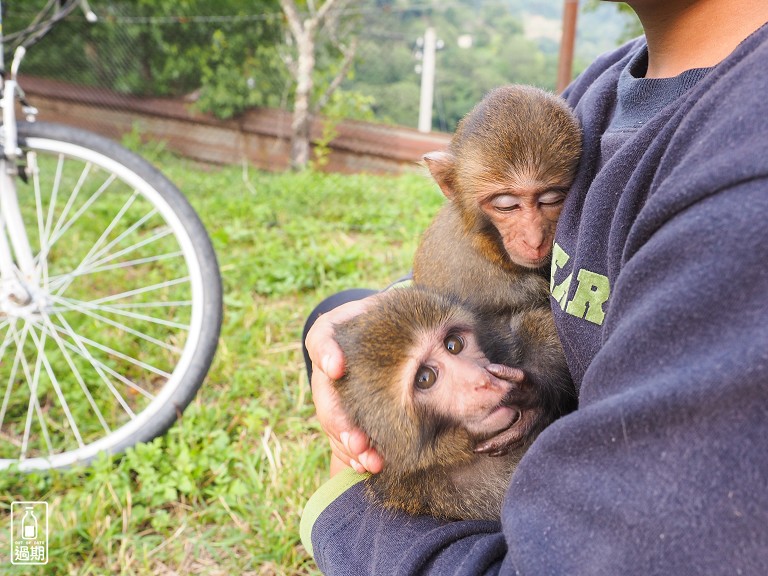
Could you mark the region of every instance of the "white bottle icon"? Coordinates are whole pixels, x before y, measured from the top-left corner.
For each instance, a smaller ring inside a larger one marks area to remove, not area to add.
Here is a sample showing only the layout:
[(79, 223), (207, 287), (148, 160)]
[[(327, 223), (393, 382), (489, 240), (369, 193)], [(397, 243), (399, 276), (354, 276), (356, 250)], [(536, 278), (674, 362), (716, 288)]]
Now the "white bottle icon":
[(37, 538), (38, 526), (37, 519), (34, 514), (32, 507), (25, 507), (26, 511), (22, 519), (21, 526), (22, 524), (22, 539), (32, 540)]

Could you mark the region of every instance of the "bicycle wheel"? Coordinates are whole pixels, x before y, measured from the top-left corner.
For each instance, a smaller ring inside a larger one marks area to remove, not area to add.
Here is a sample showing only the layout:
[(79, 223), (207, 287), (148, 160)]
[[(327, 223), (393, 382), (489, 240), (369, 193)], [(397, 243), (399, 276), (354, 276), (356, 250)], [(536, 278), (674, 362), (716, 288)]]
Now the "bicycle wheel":
[(210, 366), (217, 345), (222, 313), (220, 276), (215, 254), (203, 225), (183, 195), (151, 165), (118, 144), (94, 134), (67, 126), (45, 123), (19, 123), (19, 141), (23, 154), (18, 182), (18, 200), (33, 252), (38, 276), (29, 287), (30, 297), (23, 302), (0, 289), (0, 469), (15, 463), (23, 470), (63, 467), (93, 459), (100, 451), (118, 452), (135, 443), (149, 440), (166, 431), (195, 395)]

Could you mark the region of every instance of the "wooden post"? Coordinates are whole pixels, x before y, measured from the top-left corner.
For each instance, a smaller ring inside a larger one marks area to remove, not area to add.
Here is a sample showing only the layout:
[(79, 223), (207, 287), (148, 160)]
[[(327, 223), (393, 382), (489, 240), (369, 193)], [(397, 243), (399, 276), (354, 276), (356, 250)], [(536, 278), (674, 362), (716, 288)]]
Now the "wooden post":
[(562, 31), (559, 59), (557, 82), (557, 92), (561, 94), (571, 81), (572, 75), (573, 58), (576, 32), (576, 26), (578, 11), (578, 0), (564, 0)]

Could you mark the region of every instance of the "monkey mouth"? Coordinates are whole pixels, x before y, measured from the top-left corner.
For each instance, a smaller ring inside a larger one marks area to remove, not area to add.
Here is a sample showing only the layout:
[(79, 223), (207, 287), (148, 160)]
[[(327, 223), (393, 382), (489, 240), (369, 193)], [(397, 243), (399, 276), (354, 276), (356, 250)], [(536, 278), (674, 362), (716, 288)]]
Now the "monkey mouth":
[(550, 259), (550, 255), (549, 254), (537, 259), (528, 259), (522, 260), (518, 262), (519, 265), (529, 269), (535, 270), (539, 270), (548, 269), (551, 264)]

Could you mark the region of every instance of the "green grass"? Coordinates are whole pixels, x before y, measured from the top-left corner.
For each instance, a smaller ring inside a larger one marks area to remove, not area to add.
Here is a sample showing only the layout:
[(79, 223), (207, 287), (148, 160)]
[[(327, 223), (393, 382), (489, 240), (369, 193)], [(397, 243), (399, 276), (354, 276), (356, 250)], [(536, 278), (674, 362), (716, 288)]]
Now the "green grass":
[[(201, 574), (212, 575), (317, 574), (317, 569), (299, 543), (298, 524), (304, 502), (327, 476), (328, 448), (316, 420), (301, 355), (300, 336), (306, 314), (324, 297), (346, 287), (382, 287), (408, 270), (418, 236), (440, 204), (442, 198), (426, 176), (375, 177), (311, 173), (269, 174), (237, 167), (221, 168), (202, 167), (159, 153), (154, 160), (185, 193), (201, 215), (217, 250), (225, 288), (225, 316), (218, 353), (209, 377), (181, 419), (164, 437), (132, 449), (120, 458), (103, 458), (90, 467), (54, 473), (0, 473), (0, 574)], [(8, 557), (10, 504), (15, 500), (46, 500), (50, 509), (50, 562), (39, 570), (12, 566)]]

